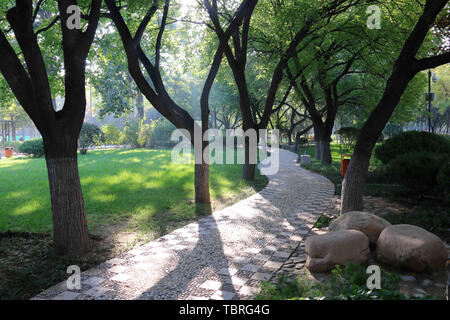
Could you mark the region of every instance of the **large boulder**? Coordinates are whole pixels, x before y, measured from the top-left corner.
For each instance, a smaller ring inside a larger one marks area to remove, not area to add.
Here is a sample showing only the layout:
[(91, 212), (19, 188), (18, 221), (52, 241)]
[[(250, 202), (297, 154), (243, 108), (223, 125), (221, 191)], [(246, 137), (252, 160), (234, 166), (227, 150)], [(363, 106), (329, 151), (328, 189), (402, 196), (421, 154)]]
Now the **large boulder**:
[(369, 239), (370, 243), (376, 244), (379, 236), (382, 231), (387, 227), (392, 226), (389, 222), (384, 219), (373, 214), (367, 212), (357, 211), (352, 211), (343, 214), (332, 222), (329, 227), (332, 231), (355, 229), (363, 232)]
[(417, 226), (404, 224), (390, 226), (383, 230), (378, 239), (377, 244), (377, 259), (381, 262), (398, 267), (407, 268), (416, 271), (439, 271), (445, 269), (445, 265), (447, 258), (447, 252), (444, 243), (435, 235)]
[(312, 272), (324, 273), (332, 270), (337, 265), (344, 266), (351, 262), (358, 263), (365, 263), (369, 258), (369, 240), (365, 234), (357, 230), (340, 230), (342, 231), (330, 232), (325, 234), (312, 236), (306, 239), (305, 250), (307, 254), (307, 258), (305, 266)]

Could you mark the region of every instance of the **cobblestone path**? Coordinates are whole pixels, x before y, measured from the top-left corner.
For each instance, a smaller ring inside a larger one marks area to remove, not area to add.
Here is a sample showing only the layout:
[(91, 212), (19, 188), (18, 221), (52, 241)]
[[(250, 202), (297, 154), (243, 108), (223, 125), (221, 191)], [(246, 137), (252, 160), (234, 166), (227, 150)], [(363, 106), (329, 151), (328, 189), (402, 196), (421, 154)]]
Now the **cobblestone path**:
[[(280, 150), (280, 171), (275, 175), (269, 176), (269, 184), (258, 193), (231, 206), (215, 212), (211, 215), (176, 230), (171, 233), (118, 256), (82, 273), (81, 290), (68, 290), (65, 282), (58, 284), (39, 294), (34, 299), (223, 299), (227, 300), (244, 299), (252, 299), (258, 292), (262, 281), (272, 279), (287, 261), (293, 259), (293, 253), (303, 246), (303, 240), (310, 233), (314, 223), (320, 214), (329, 209), (334, 192), (334, 185), (324, 177), (301, 168), (296, 162), (298, 156), (290, 151)], [(297, 260), (302, 259), (302, 255), (295, 254)]]

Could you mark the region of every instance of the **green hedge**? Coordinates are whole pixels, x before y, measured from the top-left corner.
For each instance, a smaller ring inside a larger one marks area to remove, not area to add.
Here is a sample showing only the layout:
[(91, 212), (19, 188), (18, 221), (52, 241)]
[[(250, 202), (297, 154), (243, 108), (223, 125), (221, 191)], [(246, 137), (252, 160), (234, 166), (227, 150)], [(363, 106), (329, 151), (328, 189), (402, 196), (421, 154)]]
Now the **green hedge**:
[(449, 157), (445, 154), (418, 152), (410, 152), (398, 156), (388, 163), (387, 170), (394, 180), (404, 185), (410, 189), (419, 191), (423, 191), (437, 185), (437, 176), (440, 169)]
[(447, 161), (447, 163), (443, 165), (439, 171), (437, 178), (437, 181), (440, 188), (446, 195), (449, 200), (450, 198), (450, 161)]
[(450, 155), (450, 140), (445, 137), (444, 136), (432, 133), (416, 131), (408, 131), (396, 135), (392, 138), (388, 139), (380, 146), (375, 149), (375, 157), (385, 164), (387, 164), (396, 157), (411, 152), (421, 152), (425, 153), (429, 152)]
[(28, 140), (22, 143), (19, 148), (19, 152), (24, 154), (31, 155), (34, 157), (42, 157), (44, 154), (44, 148), (43, 139), (41, 138), (39, 139), (34, 139)]

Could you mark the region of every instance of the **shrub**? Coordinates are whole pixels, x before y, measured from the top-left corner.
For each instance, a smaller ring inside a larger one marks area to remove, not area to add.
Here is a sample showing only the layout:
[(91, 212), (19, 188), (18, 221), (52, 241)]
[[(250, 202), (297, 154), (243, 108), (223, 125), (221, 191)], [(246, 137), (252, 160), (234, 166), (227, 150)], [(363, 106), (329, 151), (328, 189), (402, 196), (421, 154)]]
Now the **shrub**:
[(444, 154), (420, 152), (410, 152), (398, 156), (388, 163), (387, 170), (388, 174), (390, 174), (394, 181), (398, 182), (413, 190), (419, 191), (423, 191), (436, 185), (437, 183), (437, 175), (440, 169), (447, 159), (448, 156)]
[(172, 123), (165, 119), (158, 119), (160, 120), (153, 121), (152, 124), (154, 127), (152, 131), (151, 138), (152, 146), (157, 146), (170, 147), (176, 144), (175, 143), (170, 140), (172, 133), (175, 129), (175, 127)]
[(386, 164), (396, 157), (413, 151), (426, 153), (429, 152), (435, 153), (450, 154), (450, 140), (440, 135), (432, 133), (415, 131), (409, 131), (398, 134), (393, 137), (388, 139), (380, 146), (375, 149), (375, 157)]
[(43, 140), (44, 139), (40, 138), (38, 139), (34, 139), (28, 140), (22, 143), (19, 148), (19, 152), (24, 154), (31, 155), (34, 157), (42, 157), (44, 154), (44, 145)]
[(138, 148), (143, 146), (138, 143), (139, 128), (139, 124), (140, 123), (135, 120), (129, 120), (124, 126), (120, 135), (120, 139), (119, 140), (121, 144), (128, 144), (132, 146), (134, 148)]
[(138, 138), (138, 142), (141, 146), (145, 147), (149, 147), (151, 146), (152, 136), (153, 131), (155, 126), (154, 125), (155, 121), (150, 124), (142, 124), (139, 129)]
[(450, 199), (450, 161), (446, 161), (448, 162), (442, 166), (438, 173), (437, 180), (440, 189), (445, 193), (446, 197)]
[(306, 145), (309, 141), (308, 142), (308, 138), (304, 137), (301, 137), (298, 141), (300, 145)]
[(120, 144), (120, 134), (121, 134), (119, 129), (113, 125), (112, 125), (109, 124), (102, 127), (102, 131), (104, 135), (105, 139), (105, 143), (109, 145), (115, 145)]
[(79, 140), (80, 153), (85, 154), (87, 153), (87, 148), (91, 147), (92, 146), (101, 144), (104, 140), (104, 136), (102, 131), (97, 125), (89, 123), (84, 123), (81, 130)]
[(16, 152), (20, 150), (19, 149), (23, 142), (19, 141), (8, 141), (4, 143), (3, 146), (5, 149), (6, 147), (10, 148), (12, 147)]

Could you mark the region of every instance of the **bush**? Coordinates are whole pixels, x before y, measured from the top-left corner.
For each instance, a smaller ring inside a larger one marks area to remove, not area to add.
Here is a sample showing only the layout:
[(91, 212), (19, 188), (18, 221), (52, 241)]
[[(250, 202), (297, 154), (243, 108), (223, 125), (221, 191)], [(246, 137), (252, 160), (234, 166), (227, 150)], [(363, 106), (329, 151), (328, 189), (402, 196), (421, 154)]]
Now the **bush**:
[(171, 139), (172, 132), (176, 129), (174, 125), (172, 123), (165, 119), (158, 119), (160, 120), (153, 121), (152, 124), (154, 127), (152, 131), (151, 138), (152, 146), (156, 146), (171, 147), (175, 145), (175, 142), (172, 142)]
[(450, 199), (450, 161), (446, 161), (448, 162), (442, 166), (438, 173), (437, 180), (439, 187), (445, 194), (448, 199)]
[(88, 148), (95, 145), (100, 145), (104, 140), (104, 136), (102, 131), (97, 125), (89, 123), (84, 123), (81, 130), (79, 140), (80, 153), (82, 154), (86, 154), (87, 152), (87, 148)]
[(11, 148), (11, 146), (14, 150), (14, 151), (18, 152), (20, 147), (21, 146), (23, 142), (19, 141), (8, 141), (3, 144), (3, 148)]
[(40, 138), (38, 139), (34, 139), (28, 140), (22, 143), (19, 148), (19, 152), (24, 154), (31, 155), (34, 157), (42, 157), (44, 154), (44, 145), (43, 140), (44, 139)]
[(105, 139), (105, 143), (109, 145), (115, 145), (120, 144), (120, 134), (121, 134), (119, 129), (113, 125), (111, 125), (109, 124), (102, 127), (102, 131), (104, 135)]
[(375, 157), (386, 164), (398, 156), (414, 151), (428, 153), (426, 152), (447, 154), (447, 158), (450, 153), (450, 140), (440, 135), (432, 133), (415, 131), (409, 131), (398, 134), (393, 137), (388, 139), (380, 146), (375, 149)]
[(151, 147), (152, 135), (154, 129), (154, 125), (155, 121), (150, 124), (142, 124), (139, 129), (138, 138), (138, 142), (141, 146), (146, 147)]
[(448, 155), (435, 153), (419, 152), (410, 152), (398, 156), (388, 163), (387, 171), (394, 180), (413, 190), (419, 191), (423, 191), (437, 185), (437, 176), (440, 169), (447, 159)]
[(120, 135), (120, 139), (119, 140), (121, 144), (128, 144), (132, 146), (133, 148), (137, 148), (142, 147), (139, 143), (138, 141), (139, 127), (140, 127), (139, 122), (138, 122), (134, 120), (129, 120), (124, 126)]

